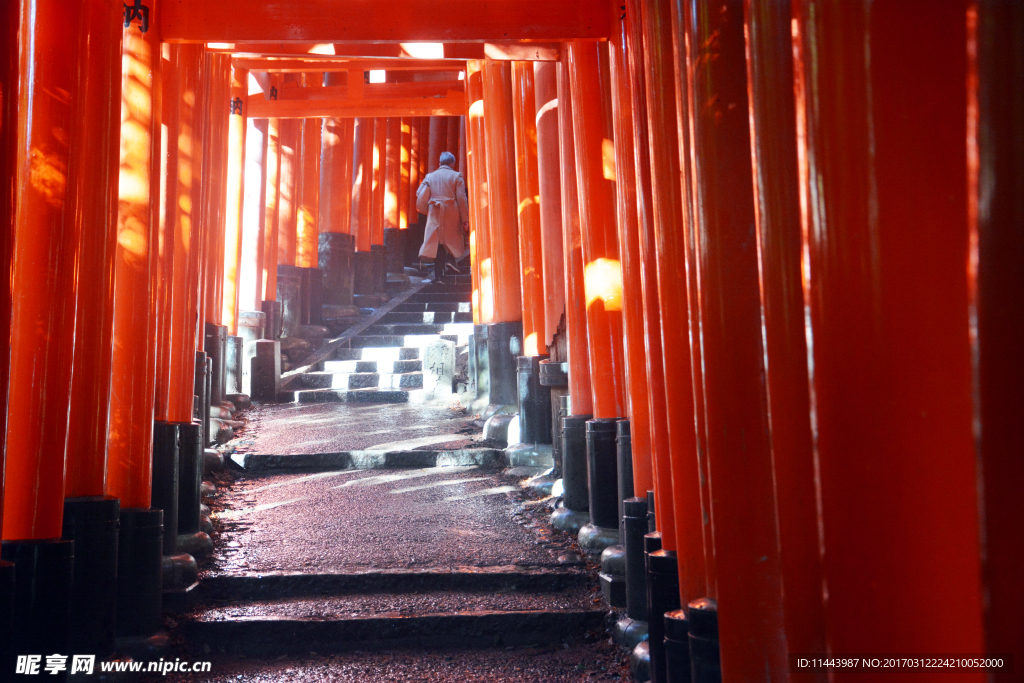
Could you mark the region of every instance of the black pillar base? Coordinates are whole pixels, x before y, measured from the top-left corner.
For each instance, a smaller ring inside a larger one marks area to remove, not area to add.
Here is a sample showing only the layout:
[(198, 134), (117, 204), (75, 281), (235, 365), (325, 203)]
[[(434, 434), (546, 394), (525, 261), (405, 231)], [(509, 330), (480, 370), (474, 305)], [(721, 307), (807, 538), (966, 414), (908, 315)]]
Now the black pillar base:
[(121, 509), (118, 554), (117, 612), (116, 633), (119, 638), (149, 637), (157, 632), (162, 624), (162, 582), (163, 526), (164, 512), (159, 509), (135, 509)]
[(323, 272), (317, 267), (303, 269), (306, 270), (304, 284), (307, 288), (306, 297), (306, 307), (304, 311), (304, 324), (313, 325), (322, 325), (323, 321), (322, 315), (324, 299)]
[[(664, 614), (680, 608), (677, 557), (674, 551), (658, 549), (646, 552), (648, 580), (648, 619), (651, 666), (651, 680), (655, 683), (668, 683), (665, 661), (664, 638)], [(648, 548), (654, 547), (655, 543), (660, 549), (661, 539), (659, 534), (656, 541), (652, 540)], [(651, 539), (654, 534), (649, 534), (646, 538)]]
[(354, 287), (354, 294), (365, 295), (375, 295), (375, 291), (376, 283), (373, 272), (374, 258), (373, 253), (369, 251), (363, 252), (356, 251), (353, 255)]
[(110, 497), (65, 498), (62, 539), (74, 542), (75, 554), (69, 645), (73, 652), (105, 656), (114, 653), (115, 643), (118, 549), (118, 534), (120, 511), (119, 499)]
[(417, 219), (415, 223), (410, 221), (405, 241), (405, 254), (404, 263), (410, 265), (418, 263), (419, 259), (419, 253), (424, 239), (426, 220), (427, 216), (417, 213), (414, 207), (412, 209), (415, 214)]
[(227, 350), (225, 356), (226, 375), (224, 400), (230, 400), (230, 394), (242, 393), (243, 376), (242, 369), (244, 354), (244, 341), (242, 337), (229, 335), (226, 339)]
[(286, 264), (277, 265), (277, 288), (275, 294), (276, 300), (281, 306), (280, 322), (281, 328), (281, 336), (294, 336), (303, 324), (304, 293), (302, 269)]
[(70, 618), (73, 588), (74, 542), (62, 539), (3, 541), (0, 557), (15, 565), (14, 613), (13, 648), (14, 654), (70, 654), (69, 645)]
[(617, 466), (617, 455), (615, 445), (616, 419), (593, 419), (586, 422), (586, 442), (589, 506), (591, 521), (579, 533), (578, 541), (582, 549), (592, 555), (600, 555), (605, 549), (619, 542)]
[(551, 410), (549, 430), (552, 440), (554, 467), (553, 475), (557, 478), (561, 476), (562, 470), (562, 457), (560, 433), (560, 418), (569, 414), (567, 402), (563, 408), (562, 401), (563, 397), (567, 401), (568, 376), (566, 370), (567, 364), (559, 361), (540, 360), (538, 379), (542, 391), (547, 390), (549, 394), (549, 403)]
[(353, 235), (341, 233), (320, 233), (318, 248), (318, 266), (323, 275), (323, 304), (329, 306), (351, 306), (353, 301), (355, 239)]
[(374, 289), (373, 293), (382, 296), (386, 296), (387, 268), (387, 248), (383, 245), (371, 245), (372, 269), (372, 273), (374, 285)]
[(689, 647), (689, 626), (685, 612), (681, 609), (668, 612), (664, 615), (664, 642), (666, 675), (668, 683), (691, 683), (691, 665)]
[(192, 418), (201, 422), (203, 427), (203, 433), (208, 433), (208, 422), (209, 418), (208, 401), (208, 390), (207, 367), (208, 355), (203, 351), (197, 351), (195, 355), (194, 376), (194, 395), (197, 400), (196, 411)]
[(488, 356), (490, 413), (503, 412), (503, 408), (509, 407), (513, 410), (518, 410), (518, 392), (517, 359), (522, 350), (522, 321), (494, 323), (487, 325), (487, 350)]
[(552, 444), (550, 392), (546, 387), (542, 387), (540, 381), (541, 363), (549, 359), (546, 354), (536, 356), (521, 356), (517, 358), (517, 378), (520, 424), (520, 442), (532, 444)]
[(563, 460), (563, 508), (553, 514), (551, 522), (554, 526), (571, 533), (577, 533), (589, 520), (589, 503), (585, 425), (592, 415), (568, 416), (562, 419), (561, 433)]
[(629, 498), (624, 501), (624, 535), (626, 586), (626, 601), (627, 613), (630, 618), (639, 621), (647, 622), (647, 578), (644, 553), (644, 537), (647, 532), (647, 500), (642, 498)]
[(194, 423), (179, 425), (179, 473), (177, 533), (179, 537), (188, 537), (200, 532), (200, 512), (204, 446), (202, 440), (202, 423)]
[(392, 228), (385, 228), (384, 233), (384, 245), (386, 249), (386, 271), (392, 279), (399, 275), (407, 281), (408, 277), (404, 272), (404, 263), (408, 230)]
[(265, 300), (261, 302), (261, 310), (265, 316), (264, 338), (272, 340), (277, 339), (280, 335), (280, 304), (275, 300)]
[(691, 679), (693, 683), (721, 683), (722, 679), (718, 633), (717, 608), (716, 601), (708, 598), (702, 598), (688, 603), (689, 627), (689, 644), (691, 668)]
[(490, 402), (490, 381), (488, 347), (488, 325), (478, 324), (473, 327), (472, 351), (475, 379), (476, 399), (473, 406), (480, 406), (482, 411)]
[(153, 460), (152, 506), (164, 512), (163, 521), (164, 527), (163, 534), (164, 554), (171, 555), (176, 551), (176, 541), (178, 533), (179, 463), (180, 433), (180, 424), (156, 421), (154, 425), (153, 437), (154, 441)]
[(212, 369), (210, 395), (212, 405), (219, 405), (223, 400), (225, 392), (224, 388), (226, 367), (224, 362), (226, 351), (226, 342), (227, 330), (226, 326), (205, 323), (205, 350), (212, 363)]
[(13, 635), (14, 630), (15, 592), (15, 566), (12, 562), (0, 561), (0, 666), (5, 671), (12, 671), (14, 664)]

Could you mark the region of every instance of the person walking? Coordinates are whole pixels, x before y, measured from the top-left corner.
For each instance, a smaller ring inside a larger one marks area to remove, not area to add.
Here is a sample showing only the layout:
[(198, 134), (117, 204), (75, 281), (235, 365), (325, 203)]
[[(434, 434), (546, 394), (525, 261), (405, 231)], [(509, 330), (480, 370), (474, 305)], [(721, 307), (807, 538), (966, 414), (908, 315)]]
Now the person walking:
[(464, 234), (468, 231), (468, 202), (464, 180), (461, 174), (451, 168), (455, 163), (455, 156), (446, 150), (440, 156), (438, 169), (426, 175), (417, 192), (416, 207), (419, 212), (427, 215), (423, 243), (419, 252), (420, 259), (434, 259), (434, 282), (443, 282), (449, 259), (453, 262), (463, 257), (466, 251)]

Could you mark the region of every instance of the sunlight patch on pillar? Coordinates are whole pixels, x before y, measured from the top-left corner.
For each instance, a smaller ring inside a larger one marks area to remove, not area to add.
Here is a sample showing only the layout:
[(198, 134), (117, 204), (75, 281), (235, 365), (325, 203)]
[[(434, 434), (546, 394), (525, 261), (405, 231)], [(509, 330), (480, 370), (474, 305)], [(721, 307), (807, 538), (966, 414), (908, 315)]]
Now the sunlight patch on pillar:
[(523, 356), (535, 356), (539, 355), (538, 346), (538, 336), (536, 332), (531, 332), (525, 339)]
[(616, 181), (615, 156), (614, 143), (609, 139), (602, 139), (602, 155), (603, 177), (607, 180)]
[(593, 303), (599, 300), (604, 302), (604, 311), (622, 311), (622, 277), (620, 261), (614, 259), (598, 258), (585, 266), (584, 273), (584, 280), (587, 309)]

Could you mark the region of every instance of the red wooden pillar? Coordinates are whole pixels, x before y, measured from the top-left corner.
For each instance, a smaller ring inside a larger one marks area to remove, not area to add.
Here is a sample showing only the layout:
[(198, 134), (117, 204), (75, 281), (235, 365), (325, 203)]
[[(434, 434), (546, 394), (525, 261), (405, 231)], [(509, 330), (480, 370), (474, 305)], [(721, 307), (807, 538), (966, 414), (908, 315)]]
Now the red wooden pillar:
[(608, 82), (599, 62), (599, 46), (595, 43), (572, 42), (567, 45), (567, 68), (572, 90), (574, 139), (584, 266), (584, 281), (594, 418), (621, 418), (626, 414), (623, 380), (622, 276), (617, 244), (615, 206), (615, 187), (609, 176), (614, 177), (614, 151), (611, 141), (612, 133), (605, 109)]
[(536, 356), (547, 350), (542, 345), (546, 339), (543, 272), (542, 239), (540, 219), (536, 116), (533, 67), (531, 62), (512, 62), (512, 87), (514, 114), (519, 236), (520, 270), (523, 330), (523, 356)]
[(460, 123), (461, 117), (451, 116), (446, 116), (446, 148), (442, 151), (447, 151), (453, 154), (456, 158), (456, 163), (452, 170), (463, 172), (465, 171), (458, 165), (461, 158), (459, 154), (460, 138)]
[(301, 160), (301, 122), (297, 119), (287, 119), (282, 122), (281, 133), (281, 146), (282, 152), (279, 202), (280, 206), (279, 216), (278, 259), (279, 264), (296, 265), (297, 243), (296, 225), (297, 211), (297, 177)]
[[(321, 186), (319, 198), (319, 226), (321, 232), (350, 233), (349, 221), (351, 212), (352, 154), (354, 118), (330, 118), (324, 120), (322, 142), (321, 175)], [(338, 86), (347, 83), (347, 74), (335, 72), (325, 74), (326, 86)]]
[[(16, 125), (18, 114), (16, 100), (12, 95), (16, 87), (18, 72), (18, 45), (19, 9), (12, 3), (0, 10), (0, 99), (0, 176), (14, 179), (17, 167), (16, 138), (5, 133)], [(11, 192), (0, 192), (0, 266), (3, 274), (0, 283), (0, 338), (10, 340), (12, 294), (10, 278), (13, 254), (14, 215), (15, 207)], [(0, 353), (0, 384), (6, 387), (9, 381), (10, 359), (9, 353)], [(8, 392), (4, 391), (0, 393), (0, 429), (6, 434), (8, 403)], [(0, 533), (3, 527), (3, 506), (4, 486), (0, 479)], [(0, 570), (6, 578), (13, 569), (13, 564), (0, 562)], [(0, 448), (0, 472), (4, 470), (5, 449)], [(9, 639), (4, 641), (5, 646), (11, 644)]]
[(447, 125), (446, 118), (441, 116), (432, 116), (429, 120), (429, 149), (427, 159), (427, 173), (432, 172), (439, 167), (439, 158), (441, 153), (447, 149)]
[(238, 295), (238, 281), (242, 242), (241, 238), (244, 195), (245, 143), (247, 121), (246, 114), (248, 95), (248, 70), (232, 68), (232, 81), (231, 86), (227, 168), (226, 172), (224, 278), (221, 323), (227, 326), (229, 335), (237, 335)]
[(422, 117), (413, 117), (409, 119), (410, 135), (408, 149), (409, 154), (408, 175), (408, 191), (406, 195), (407, 217), (407, 227), (414, 225), (419, 222), (419, 214), (416, 208), (416, 193), (422, 178), (420, 174), (419, 163), (421, 139)]
[(486, 141), (486, 165), (487, 169), (491, 273), (494, 298), (494, 323), (519, 321), (522, 317), (522, 299), (519, 280), (519, 264), (518, 223), (516, 214), (515, 155), (511, 70), (509, 63), (484, 60), (482, 69), (484, 102), (487, 114), (484, 118)]
[(325, 119), (323, 141), (320, 202), (320, 228), (321, 232), (350, 233), (351, 198), (353, 151), (354, 118)]
[(471, 214), (471, 225), (470, 242), (475, 280), (473, 290), (474, 323), (488, 324), (493, 322), (494, 301), (490, 251), (490, 220), (489, 216), (486, 156), (486, 137), (484, 127), (483, 76), (480, 61), (472, 60), (467, 63), (467, 79), (466, 94), (468, 105), (471, 163), (473, 170), (469, 190)]
[(205, 143), (208, 173), (204, 184), (208, 188), (206, 212), (205, 286), (204, 322), (222, 325), (225, 264), (226, 177), (230, 118), (230, 91), (231, 77), (230, 54), (211, 54), (212, 68), (207, 118), (209, 122)]
[(558, 64), (558, 114), (561, 166), (561, 195), (565, 284), (565, 314), (569, 369), (570, 409), (573, 416), (593, 415), (593, 401), (591, 390), (584, 281), (584, 266), (576, 174), (576, 161), (572, 112), (574, 105), (569, 85), (569, 78), (564, 59)]
[(353, 176), (350, 224), (356, 239), (354, 244), (357, 252), (370, 252), (370, 211), (372, 195), (373, 168), (374, 120), (370, 118), (357, 118), (355, 122), (353, 135), (354, 145)]
[[(968, 167), (978, 159), (968, 152), (968, 2), (953, 2), (931, 7), (926, 14), (902, 2), (832, 6), (816, 2), (795, 2), (798, 158), (801, 177), (804, 291), (813, 341), (809, 355), (827, 589), (826, 638), (832, 652), (982, 652), (985, 646), (984, 604), (995, 596), (983, 593), (974, 397), (978, 389), (972, 374), (971, 245)], [(878, 671), (872, 680), (893, 682), (903, 676), (896, 671)], [(960, 672), (961, 681), (987, 680), (985, 672)], [(957, 597), (957, 619), (947, 619), (950, 595)], [(851, 673), (835, 672), (832, 680), (852, 680)]]
[[(675, 80), (672, 59), (670, 8), (664, 4), (644, 1), (642, 5), (643, 56), (646, 76), (646, 99), (653, 227), (659, 301), (663, 375), (653, 368), (649, 374), (653, 391), (663, 387), (666, 396), (664, 417), (668, 436), (668, 451), (656, 448), (654, 454), (655, 503), (657, 523), (662, 535), (662, 548), (678, 551), (681, 604), (706, 594), (699, 477), (695, 434), (688, 309), (687, 281), (679, 275), (686, 272), (684, 202), (678, 180), (680, 176), (680, 141), (676, 131)], [(659, 405), (655, 400), (652, 418), (657, 423)], [(649, 248), (645, 252), (647, 260), (651, 257)]]
[(385, 213), (386, 161), (387, 118), (376, 118), (373, 155), (373, 187), (370, 212), (370, 228), (371, 244), (376, 245), (383, 245)]
[(644, 316), (643, 270), (640, 258), (638, 199), (642, 193), (637, 191), (635, 152), (636, 136), (626, 41), (626, 21), (620, 21), (609, 43), (614, 140), (618, 251), (622, 274), (622, 301), (624, 336), (624, 376), (633, 459), (633, 490), (644, 495), (652, 488), (651, 459), (651, 415), (647, 371), (648, 360)]
[(782, 615), (782, 583), (764, 372), (757, 242), (752, 232), (755, 221), (742, 1), (726, 3), (696, 3), (685, 20), (692, 69), (688, 75), (695, 93), (702, 93), (702, 104), (693, 108), (693, 192), (698, 210), (692, 223), (698, 243), (698, 286), (707, 447), (723, 680), (749, 680), (754, 677), (784, 678), (788, 671)]
[(74, 367), (68, 427), (65, 497), (104, 496), (105, 488), (110, 398), (114, 284), (114, 254), (117, 242), (117, 204), (119, 153), (122, 25), (117, 21), (121, 12), (109, 3), (89, 2), (83, 4), (82, 36), (87, 36), (88, 52), (80, 57), (81, 71), (78, 86), (80, 101), (91, 103), (81, 109), (75, 121), (71, 138), (78, 141), (69, 172), (72, 214), (80, 241), (77, 262), (78, 284), (77, 319), (75, 325)]
[(403, 117), (400, 124), (401, 128), (400, 161), (400, 187), (398, 193), (398, 201), (399, 227), (402, 231), (407, 229), (411, 220), (411, 215), (415, 212), (414, 201), (410, 212), (410, 181), (411, 175), (410, 171), (412, 138), (412, 117)]
[[(635, 475), (644, 466), (636, 460), (645, 456), (634, 448), (634, 494), (643, 498), (648, 490), (658, 490), (658, 453), (670, 453), (667, 418), (667, 407), (662, 350), (661, 316), (658, 286), (657, 257), (654, 227), (650, 144), (646, 96), (646, 77), (644, 69), (643, 35), (640, 0), (628, 0), (626, 7), (626, 65), (629, 70), (631, 103), (633, 113), (635, 186), (637, 204), (639, 252), (644, 312), (644, 338), (648, 355), (646, 367), (650, 416), (650, 477), (647, 488), (642, 488), (642, 480)], [(674, 517), (670, 514), (671, 528), (674, 536)], [(670, 479), (670, 471), (662, 474)], [(670, 503), (667, 508), (671, 512), (673, 508)]]
[[(321, 159), (321, 135), (323, 120), (318, 118), (308, 118), (301, 121), (301, 163), (297, 169), (296, 236), (296, 266), (314, 268), (318, 266), (320, 177)], [(322, 74), (314, 74), (303, 74), (303, 84), (307, 87), (322, 87)]]
[(1024, 114), (1019, 97), (1011, 95), (1024, 91), (1024, 72), (1016, 67), (1024, 50), (1024, 9), (1018, 4), (985, 1), (968, 9), (968, 218), (972, 244), (969, 263), (976, 264), (969, 286), (977, 333), (972, 346), (976, 392), (974, 414), (981, 431), (977, 443), (983, 498), (983, 577), (989, 598), (985, 608), (986, 653), (1014, 653), (1018, 671), (990, 671), (992, 681), (1007, 683), (1019, 676), (1020, 661), (1024, 661), (1024, 589), (1019, 578), (1024, 559), (1024, 459), (1021, 454), (1017, 405), (1024, 389), (1024, 360), (1018, 352), (1024, 343), (1024, 270), (1020, 266), (1024, 259), (1024, 212), (1019, 191), (1024, 179)]
[(260, 295), (262, 291), (262, 259), (265, 237), (265, 201), (267, 170), (266, 160), (268, 127), (267, 119), (247, 119), (244, 203), (242, 237), (242, 255), (239, 274), (239, 310), (244, 311), (260, 310)]
[[(115, 257), (115, 291), (112, 354), (108, 462), (106, 486), (108, 494), (120, 499), (122, 509), (147, 509), (151, 506), (153, 430), (156, 362), (157, 260), (159, 252), (160, 141), (160, 41), (153, 31), (141, 34), (137, 23), (124, 31), (124, 56), (135, 66), (123, 72), (120, 173), (118, 196), (118, 236)], [(229, 72), (222, 71), (225, 118)]]
[(74, 123), (85, 103), (74, 98), (81, 6), (52, 2), (23, 2), (8, 10), (17, 14), (19, 46), (13, 92), (4, 95), (17, 102), (17, 126), (3, 132), (14, 144), (13, 188), (6, 189), (13, 194), (13, 256), (10, 273), (12, 296), (6, 449), (3, 540), (28, 541), (60, 538), (62, 529), (65, 461), (76, 314), (75, 267), (79, 225), (73, 220), (71, 188), (66, 173), (71, 163)]
[(542, 351), (551, 345), (565, 308), (564, 258), (562, 251), (562, 220), (559, 153), (558, 118), (557, 64), (550, 62), (535, 62), (533, 66), (535, 83), (534, 115), (537, 134), (538, 180), (538, 195), (540, 199), (540, 218), (542, 250), (544, 300), (544, 335), (539, 343)]
[[(754, 1), (746, 5), (745, 21), (750, 122), (752, 139), (754, 203), (759, 252), (760, 285), (766, 362), (765, 375), (770, 421), (770, 433), (784, 599), (783, 608), (786, 647), (789, 653), (826, 652), (823, 593), (824, 589), (817, 515), (817, 491), (810, 417), (810, 402), (801, 269), (801, 238), (792, 60), (791, 13), (789, 3)], [(794, 680), (825, 681), (825, 671), (790, 672)]]
[(160, 343), (166, 347), (158, 352), (168, 354), (166, 372), (158, 380), (157, 420), (186, 424), (192, 421), (193, 407), (196, 330), (201, 235), (200, 196), (202, 140), (197, 134), (199, 82), (203, 47), (198, 44), (170, 45), (169, 71), (164, 79), (164, 106), (168, 146), (165, 156), (165, 184), (163, 249), (170, 252), (162, 262), (169, 270), (163, 275), (164, 285), (159, 304), (167, 317)]
[[(281, 165), (281, 119), (273, 118), (268, 120), (265, 193), (264, 212), (264, 243), (262, 267), (262, 289), (259, 301), (276, 301), (276, 289), (279, 243), (280, 210), (279, 203), (279, 192)], [(345, 217), (347, 225), (347, 213)]]
[(384, 170), (384, 211), (383, 216), (385, 229), (400, 229), (399, 208), (399, 194), (401, 187), (401, 144), (402, 140), (401, 125), (401, 119), (397, 117), (391, 117), (386, 120), (386, 135), (383, 166)]

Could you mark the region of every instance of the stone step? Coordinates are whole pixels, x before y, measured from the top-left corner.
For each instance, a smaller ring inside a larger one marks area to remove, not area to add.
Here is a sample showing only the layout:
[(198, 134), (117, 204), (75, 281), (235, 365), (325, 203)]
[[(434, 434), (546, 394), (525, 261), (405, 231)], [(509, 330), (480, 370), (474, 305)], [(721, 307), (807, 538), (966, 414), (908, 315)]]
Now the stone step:
[(226, 573), (206, 575), (201, 585), (204, 599), (220, 601), (271, 600), (302, 597), (322, 597), (363, 593), (402, 593), (420, 590), (469, 591), (531, 591), (536, 592), (559, 591), (591, 585), (588, 573), (580, 567), (562, 569), (530, 568), (512, 565), (495, 567), (468, 567), (374, 570), (345, 573), (308, 573), (292, 571), (278, 571), (243, 574)]
[(423, 375), (420, 371), (403, 373), (371, 372), (337, 372), (326, 371), (302, 373), (300, 380), (303, 386), (312, 389), (366, 389), (370, 388), (389, 389), (421, 389), (423, 385)]
[(423, 390), (383, 389), (376, 388), (362, 389), (345, 389), (323, 388), (317, 389), (300, 390), (295, 392), (296, 401), (300, 403), (337, 403), (341, 402), (354, 403), (398, 403), (423, 402)]
[(433, 292), (418, 292), (412, 295), (405, 301), (413, 303), (454, 303), (467, 302), (471, 299), (469, 293)]
[(334, 354), (334, 360), (343, 361), (363, 360), (368, 361), (382, 361), (415, 360), (420, 359), (420, 347), (402, 347), (388, 347), (366, 348), (362, 347), (337, 349)]
[(337, 360), (324, 362), (324, 371), (330, 373), (375, 373), (379, 372), (390, 373), (422, 372), (422, 360), (416, 360)]
[(424, 286), (419, 293), (461, 293), (467, 295), (471, 294), (472, 286), (468, 281), (463, 283), (431, 283)]
[(256, 453), (237, 453), (229, 456), (235, 463), (247, 471), (262, 474), (302, 472), (331, 472), (346, 470), (469, 467), (505, 467), (507, 460), (503, 450), (482, 448), (451, 450), (367, 450), (290, 454)]
[(252, 603), (232, 603), (194, 612), (181, 623), (182, 632), (190, 641), (227, 653), (266, 657), (352, 651), (448, 647), (456, 644), (461, 648), (526, 647), (582, 640), (588, 632), (601, 627), (606, 614), (589, 600), (589, 591), (576, 591), (568, 596), (544, 593), (432, 592), (387, 595), (373, 594)]
[(444, 339), (459, 344), (465, 344), (472, 332), (471, 328), (469, 333), (459, 330), (444, 334), (419, 334), (397, 335), (372, 335), (358, 336), (351, 339), (351, 346), (356, 348), (412, 347), (420, 349), (440, 339)]
[(452, 312), (391, 312), (384, 315), (379, 324), (441, 324), (453, 322), (453, 318), (456, 314)]
[(469, 313), (471, 318), (472, 313), (471, 304), (468, 302), (454, 302), (428, 303), (420, 302), (416, 303), (405, 302), (395, 307), (394, 312), (450, 312)]
[(445, 332), (445, 324), (413, 323), (399, 323), (397, 324), (381, 324), (373, 325), (367, 328), (364, 333), (368, 335), (427, 335), (440, 334)]

